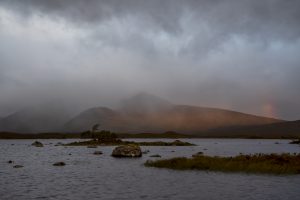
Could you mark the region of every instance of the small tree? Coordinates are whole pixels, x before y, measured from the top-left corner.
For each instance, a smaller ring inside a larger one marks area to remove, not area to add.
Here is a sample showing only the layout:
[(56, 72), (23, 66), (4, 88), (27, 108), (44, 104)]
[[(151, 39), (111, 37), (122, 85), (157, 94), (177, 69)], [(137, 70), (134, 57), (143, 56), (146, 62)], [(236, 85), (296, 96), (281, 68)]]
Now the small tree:
[(92, 132), (96, 132), (99, 128), (100, 125), (99, 124), (95, 124), (94, 126), (93, 124), (92, 131)]

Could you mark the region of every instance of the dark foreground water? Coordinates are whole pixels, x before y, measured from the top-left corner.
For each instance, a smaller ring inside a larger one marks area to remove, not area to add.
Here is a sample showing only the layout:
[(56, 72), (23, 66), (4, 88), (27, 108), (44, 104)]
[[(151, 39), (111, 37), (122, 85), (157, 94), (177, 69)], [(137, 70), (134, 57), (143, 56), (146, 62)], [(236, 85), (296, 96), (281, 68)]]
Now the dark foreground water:
[[(81, 199), (87, 200), (98, 199), (116, 199), (120, 200), (147, 199), (155, 200), (164, 199), (180, 200), (187, 199), (212, 199), (221, 200), (228, 199), (233, 200), (238, 199), (273, 200), (280, 199), (293, 200), (300, 199), (300, 175), (281, 176), (244, 174), (240, 173), (229, 173), (198, 171), (177, 171), (144, 167), (143, 163), (154, 154), (160, 154), (164, 158), (180, 156), (190, 156), (194, 153), (201, 151), (208, 155), (218, 155), (227, 156), (242, 153), (270, 153), (295, 152), (300, 153), (300, 146), (288, 144), (289, 140), (254, 140), (232, 139), (192, 139), (187, 141), (197, 144), (199, 146), (187, 147), (142, 147), (143, 150), (150, 150), (149, 154), (137, 159), (118, 159), (110, 156), (113, 147), (99, 147), (95, 149), (91, 149), (84, 147), (71, 147), (53, 146), (58, 142), (68, 143), (72, 140), (38, 140), (46, 144), (42, 149), (29, 145), (35, 140), (0, 140), (0, 200), (57, 199), (61, 200), (68, 199), (72, 200)], [(56, 161), (64, 161), (67, 165), (63, 167), (51, 166)], [(103, 151), (104, 155), (92, 155), (95, 150)], [(17, 164), (24, 165), (24, 168), (12, 168)], [(15, 164), (8, 164), (7, 160), (13, 160)]]

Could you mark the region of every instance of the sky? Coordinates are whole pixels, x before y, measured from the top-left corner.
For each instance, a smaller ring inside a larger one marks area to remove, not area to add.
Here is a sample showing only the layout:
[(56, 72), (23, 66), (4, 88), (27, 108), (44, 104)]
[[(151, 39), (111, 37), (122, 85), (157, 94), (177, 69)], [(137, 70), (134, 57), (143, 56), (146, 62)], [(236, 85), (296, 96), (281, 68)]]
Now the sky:
[(74, 111), (96, 106), (104, 106), (117, 107), (120, 100), (140, 92), (146, 92), (165, 98), (174, 103), (223, 108), (252, 114), (291, 120), (300, 120), (300, 0), (262, 0), (258, 1), (246, 0), (153, 0), (149, 1), (137, 0), (108, 1), (94, 0), (0, 0), (0, 118), (29, 106), (56, 104), (67, 107)]

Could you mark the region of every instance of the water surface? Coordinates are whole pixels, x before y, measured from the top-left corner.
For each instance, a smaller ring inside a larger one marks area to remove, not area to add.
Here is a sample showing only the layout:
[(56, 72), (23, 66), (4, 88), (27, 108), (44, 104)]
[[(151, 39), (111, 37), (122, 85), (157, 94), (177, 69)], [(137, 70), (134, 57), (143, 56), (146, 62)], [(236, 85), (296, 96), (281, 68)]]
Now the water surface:
[[(122, 199), (126, 200), (139, 199), (227, 199), (233, 200), (238, 199), (273, 199), (298, 199), (300, 195), (300, 175), (279, 176), (236, 173), (230, 173), (199, 171), (177, 171), (166, 169), (147, 168), (142, 165), (146, 160), (151, 159), (149, 155), (159, 154), (164, 158), (183, 156), (190, 156), (195, 153), (201, 151), (208, 155), (232, 156), (241, 153), (282, 153), (286, 152), (295, 153), (300, 153), (300, 145), (294, 145), (288, 144), (289, 140), (266, 140), (228, 139), (183, 139), (199, 146), (175, 147), (142, 147), (143, 150), (150, 150), (150, 153), (145, 155), (141, 158), (131, 159), (122, 159), (110, 157), (113, 147), (100, 147), (93, 149), (82, 147), (73, 147), (53, 146), (58, 142), (68, 143), (75, 140), (38, 140), (46, 145), (41, 149), (30, 145), (34, 140), (0, 140), (0, 200), (56, 199), (65, 200), (94, 199)], [(63, 167), (52, 166), (53, 162), (64, 161), (67, 165)], [(102, 150), (104, 155), (92, 155), (95, 150)], [(156, 141), (159, 139), (137, 139), (134, 141)], [(17, 164), (25, 166), (18, 169), (12, 167)], [(7, 160), (13, 160), (15, 164), (8, 164)], [(167, 142), (173, 140), (162, 139)]]

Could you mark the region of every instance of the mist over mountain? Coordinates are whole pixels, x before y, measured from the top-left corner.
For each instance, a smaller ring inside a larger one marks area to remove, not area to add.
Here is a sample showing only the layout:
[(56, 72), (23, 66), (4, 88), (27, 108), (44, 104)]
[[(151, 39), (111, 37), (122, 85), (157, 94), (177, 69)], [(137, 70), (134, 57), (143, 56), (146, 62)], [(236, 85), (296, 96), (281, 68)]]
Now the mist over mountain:
[(141, 93), (123, 101), (120, 108), (114, 110), (102, 107), (89, 109), (76, 116), (64, 126), (64, 131), (84, 131), (90, 129), (92, 125), (98, 123), (101, 129), (106, 129), (118, 132), (133, 133), (149, 132), (154, 133), (159, 133), (167, 131), (176, 131), (182, 133), (192, 133), (194, 134), (220, 127), (243, 126), (266, 124), (278, 122), (281, 120), (250, 115), (242, 113), (214, 108), (210, 108), (182, 105), (174, 105), (168, 101), (155, 96), (144, 93)]
[(123, 100), (121, 103), (120, 111), (130, 115), (146, 115), (164, 111), (170, 109), (173, 105), (172, 103), (164, 99), (158, 97), (154, 95), (146, 93), (138, 93), (130, 98)]
[(34, 132), (32, 133), (45, 132), (60, 131), (63, 125), (71, 116), (65, 108), (60, 106), (44, 105), (45, 106), (29, 107), (21, 110), (0, 119), (0, 131), (21, 132)]
[[(105, 1), (65, 0), (0, 0), (0, 103), (1, 129), (27, 131), (65, 130), (86, 129), (87, 121), (101, 121), (103, 128), (114, 128), (121, 131), (138, 131), (142, 130), (157, 131), (171, 129), (196, 132), (218, 127), (265, 123), (269, 123), (271, 117), (286, 120), (300, 120), (300, 59), (298, 55), (300, 51), (300, 1), (273, 1), (269, 0), (251, 1), (240, 1), (236, 0), (224, 1), (166, 0), (162, 1), (116, 0)], [(51, 114), (51, 106), (63, 107), (57, 113)], [(145, 94), (134, 96), (140, 91), (153, 94), (163, 98), (158, 98)], [(32, 111), (41, 107), (43, 111)], [(85, 110), (97, 108), (95, 112)], [(262, 116), (267, 118), (256, 118)]]
[(296, 120), (300, 118), (300, 59), (298, 55), (300, 51), (300, 1), (269, 0), (249, 1), (228, 0), (230, 1), (160, 0), (143, 1), (137, 0), (63, 0), (0, 0), (0, 116), (4, 117), (28, 106), (36, 107), (36, 105), (55, 100), (64, 104), (74, 104), (74, 110), (71, 115), (77, 114), (84, 109), (101, 106), (115, 108), (121, 99), (143, 91), (168, 99), (173, 103), (227, 109), (255, 115), (288, 120)]
[(0, 120), (0, 131), (4, 131), (30, 133), (52, 132), (56, 131), (60, 132), (77, 133), (90, 130), (93, 125), (100, 124), (99, 130), (108, 130), (120, 133), (160, 133), (169, 131), (206, 137), (262, 137), (266, 138), (279, 137), (298, 137), (300, 132), (300, 126), (299, 121), (286, 121), (277, 119), (258, 116), (223, 109), (174, 104), (169, 101), (151, 94), (145, 93), (140, 93), (125, 99), (115, 109), (104, 107), (97, 107), (86, 109), (78, 114), (72, 115), (68, 114), (67, 110), (57, 106), (32, 107), (24, 109), (15, 113), (5, 117)]

